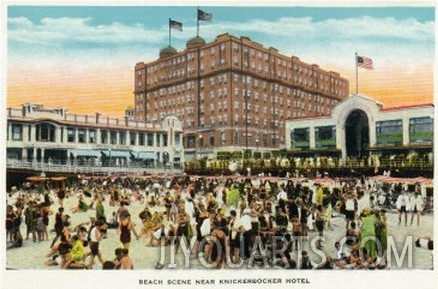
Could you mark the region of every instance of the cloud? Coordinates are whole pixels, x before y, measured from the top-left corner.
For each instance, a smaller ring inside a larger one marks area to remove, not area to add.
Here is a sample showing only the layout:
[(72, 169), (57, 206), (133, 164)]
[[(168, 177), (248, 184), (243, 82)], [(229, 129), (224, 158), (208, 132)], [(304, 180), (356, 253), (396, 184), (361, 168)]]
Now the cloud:
[[(319, 64), (321, 68), (334, 70), (338, 67), (354, 67), (354, 52), (373, 58), (376, 69), (385, 65), (401, 63), (410, 69), (431, 63), (434, 58), (434, 21), (421, 22), (415, 18), (399, 19), (388, 17), (361, 16), (357, 18), (331, 19), (317, 20), (311, 17), (284, 17), (271, 21), (260, 19), (250, 19), (246, 21), (217, 21), (201, 23), (201, 36), (209, 42), (215, 39), (218, 34), (227, 33), (237, 36), (247, 36), (267, 47), (276, 47), (282, 54), (298, 56), (302, 61)], [(45, 18), (38, 22), (33, 22), (25, 17), (8, 18), (8, 31), (10, 64), (23, 63), (23, 59), (33, 62), (44, 61), (51, 63), (72, 61), (84, 65), (89, 65), (93, 63), (128, 63), (133, 65), (138, 61), (150, 61), (156, 58), (160, 49), (167, 45), (167, 26), (163, 25), (152, 28), (139, 23), (135, 24), (128, 24), (117, 22), (106, 24), (96, 24), (93, 18), (74, 18), (70, 17), (54, 18)], [(196, 26), (185, 25), (183, 33), (175, 30), (172, 34), (172, 45), (178, 50), (184, 50), (186, 41), (195, 35)]]
[(55, 18), (44, 18), (38, 23), (34, 23), (24, 17), (8, 18), (8, 40), (18, 43), (37, 44), (49, 46), (70, 46), (74, 47), (81, 44), (96, 45), (108, 44), (113, 45), (125, 45), (131, 43), (158, 43), (164, 40), (167, 36), (160, 31), (150, 30), (146, 29), (143, 25), (138, 24), (130, 25), (115, 22), (109, 25), (93, 25), (93, 18), (73, 18), (69, 17)]

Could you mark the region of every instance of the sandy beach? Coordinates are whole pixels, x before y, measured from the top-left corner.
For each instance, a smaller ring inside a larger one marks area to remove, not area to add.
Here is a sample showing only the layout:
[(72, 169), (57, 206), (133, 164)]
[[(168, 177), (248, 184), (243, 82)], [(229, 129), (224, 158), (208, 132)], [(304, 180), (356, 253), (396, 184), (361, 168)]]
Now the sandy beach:
[[(398, 214), (394, 212), (388, 212), (388, 236), (393, 238), (397, 248), (397, 254), (401, 257), (405, 244), (411, 245), (412, 258), (408, 249), (401, 265), (397, 263), (397, 256), (392, 257), (391, 270), (406, 269), (412, 268), (416, 269), (429, 270), (433, 269), (432, 250), (415, 247), (415, 240), (420, 236), (433, 236), (433, 214), (428, 214), (421, 216), (421, 224), (417, 227), (415, 219), (413, 226), (398, 225)], [(33, 242), (32, 238), (24, 240), (22, 248), (8, 249), (6, 253), (6, 269), (29, 269), (60, 270), (59, 266), (48, 266), (43, 263), (49, 259), (45, 256), (50, 250), (49, 246), (55, 235), (54, 231), (50, 231), (49, 241)], [(160, 261), (161, 247), (151, 247), (147, 246), (149, 239), (143, 237), (137, 241), (134, 236), (131, 244), (130, 255), (134, 263), (135, 269), (154, 269), (156, 263)], [(345, 219), (341, 216), (336, 216), (332, 218), (333, 229), (328, 229), (324, 231), (325, 242), (322, 250), (328, 255), (332, 255), (334, 244), (345, 236)], [(108, 229), (107, 239), (102, 239), (100, 247), (104, 260), (114, 259), (114, 250), (122, 245), (115, 229)], [(91, 209), (86, 212), (74, 213), (69, 212), (77, 203), (77, 197), (71, 197), (64, 200), (66, 211), (71, 217), (71, 228), (95, 215), (95, 210)], [(197, 258), (191, 257), (187, 260), (180, 249), (175, 259), (178, 268), (201, 269), (205, 268)], [(137, 231), (140, 232), (142, 224), (138, 214), (144, 207), (144, 203), (132, 202), (128, 209), (133, 217)], [(320, 256), (311, 249), (311, 241), (306, 241), (303, 246), (314, 262), (320, 262)], [(110, 206), (107, 197), (104, 202), (105, 212), (108, 220), (117, 208)], [(170, 262), (170, 247), (168, 246), (163, 250), (166, 258), (165, 264)], [(54, 203), (51, 208), (54, 213), (58, 208), (57, 200), (52, 197)], [(23, 222), (20, 228), (24, 239), (26, 231), (25, 225)], [(101, 269), (101, 264), (96, 260), (93, 270)], [(54, 214), (50, 218), (49, 228), (53, 229)], [(248, 261), (247, 261), (238, 269), (248, 269)], [(318, 234), (310, 231), (309, 236), (310, 240)], [(297, 252), (293, 250), (292, 257), (297, 260)], [(8, 199), (9, 203), (13, 203), (14, 199)], [(263, 268), (254, 264), (253, 268)], [(409, 266), (412, 260), (412, 267)], [(85, 199), (90, 202), (90, 198)]]

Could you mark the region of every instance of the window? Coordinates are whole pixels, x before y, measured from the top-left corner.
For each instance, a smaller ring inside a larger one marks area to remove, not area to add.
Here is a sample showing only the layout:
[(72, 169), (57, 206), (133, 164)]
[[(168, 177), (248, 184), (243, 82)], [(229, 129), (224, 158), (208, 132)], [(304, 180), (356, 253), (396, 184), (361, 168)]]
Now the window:
[(38, 141), (55, 142), (55, 127), (53, 124), (47, 123), (36, 124), (36, 140)]
[(117, 144), (117, 132), (115, 131), (111, 131), (110, 134), (110, 144), (114, 145)]
[(400, 145), (403, 141), (403, 136), (402, 119), (398, 120), (380, 121), (376, 122), (376, 134), (377, 144), (383, 145), (388, 144), (396, 144)]
[(191, 135), (187, 137), (187, 148), (195, 148), (195, 143), (196, 137), (192, 135)]
[(175, 141), (174, 145), (177, 146), (181, 146), (181, 135), (183, 134), (179, 133), (175, 133), (175, 136), (174, 143)]
[(119, 132), (119, 144), (122, 145), (126, 145), (126, 132), (122, 131), (123, 132)]
[(67, 141), (70, 142), (75, 142), (75, 128), (67, 128)]
[(153, 133), (147, 133), (147, 146), (153, 146), (153, 140), (154, 138), (153, 135), (154, 137)]
[(291, 131), (291, 147), (294, 148), (309, 148), (310, 144), (309, 137), (309, 128), (298, 128)]
[(78, 142), (80, 143), (84, 143), (86, 142), (86, 138), (85, 140), (86, 133), (85, 129), (78, 129)]
[(413, 118), (409, 119), (409, 139), (410, 143), (432, 142), (433, 140), (433, 119), (430, 117), (421, 117), (419, 118)]
[(136, 132), (130, 132), (130, 145), (136, 145)]
[(315, 139), (316, 147), (319, 148), (323, 147), (328, 148), (328, 147), (332, 148), (336, 147), (336, 127), (334, 126), (321, 126), (315, 128)]
[(102, 130), (101, 133), (101, 139), (100, 137), (101, 144), (107, 144), (108, 142), (108, 131), (106, 130)]
[(12, 124), (12, 140), (22, 140), (23, 136), (23, 126), (20, 124)]
[(168, 146), (168, 134), (166, 133), (162, 135), (164, 136), (162, 137), (163, 141), (163, 146)]
[(96, 131), (94, 130), (89, 130), (89, 143), (96, 143)]
[(143, 133), (139, 133), (139, 144), (140, 146), (144, 146), (145, 144), (145, 134)]
[(240, 132), (236, 131), (234, 133), (234, 145), (238, 145), (239, 143), (239, 133)]

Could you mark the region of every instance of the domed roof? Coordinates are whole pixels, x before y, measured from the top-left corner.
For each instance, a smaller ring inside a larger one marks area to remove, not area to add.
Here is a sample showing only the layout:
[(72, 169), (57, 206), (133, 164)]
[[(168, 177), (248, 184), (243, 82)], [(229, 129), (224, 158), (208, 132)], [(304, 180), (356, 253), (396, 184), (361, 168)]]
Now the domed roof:
[(160, 51), (160, 58), (164, 58), (175, 54), (177, 53), (177, 50), (171, 46), (170, 45), (164, 48)]
[(198, 36), (196, 36), (187, 41), (186, 46), (188, 48), (196, 48), (201, 46), (205, 44), (206, 43), (204, 39)]

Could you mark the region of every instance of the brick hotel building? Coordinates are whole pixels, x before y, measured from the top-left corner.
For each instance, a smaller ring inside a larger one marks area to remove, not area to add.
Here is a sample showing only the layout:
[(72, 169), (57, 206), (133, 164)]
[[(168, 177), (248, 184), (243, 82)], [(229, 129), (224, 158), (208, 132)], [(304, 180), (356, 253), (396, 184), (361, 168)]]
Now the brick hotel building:
[(173, 115), (182, 121), (184, 132), (183, 142), (187, 158), (216, 155), (218, 151), (256, 150), (260, 152), (286, 148), (285, 121), (290, 118), (329, 115), (333, 107), (349, 95), (349, 82), (338, 73), (322, 69), (317, 65), (303, 62), (297, 57), (284, 55), (272, 47), (267, 48), (245, 37), (238, 38), (228, 34), (221, 34), (214, 41), (207, 43), (200, 37), (194, 37), (187, 42), (185, 50), (179, 51), (170, 46), (161, 50), (158, 59), (147, 63), (140, 62), (135, 65), (135, 82), (134, 95), (135, 99), (134, 116), (136, 121), (154, 122), (162, 120), (169, 115)]

